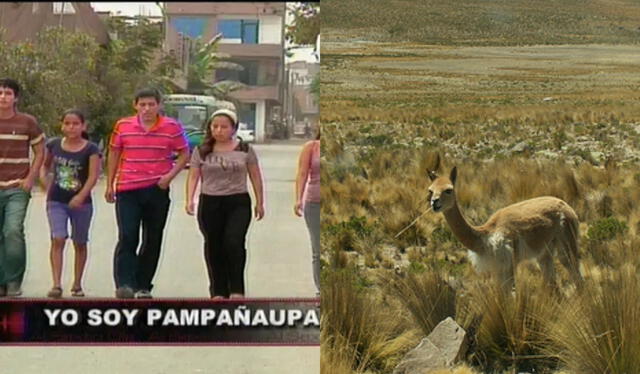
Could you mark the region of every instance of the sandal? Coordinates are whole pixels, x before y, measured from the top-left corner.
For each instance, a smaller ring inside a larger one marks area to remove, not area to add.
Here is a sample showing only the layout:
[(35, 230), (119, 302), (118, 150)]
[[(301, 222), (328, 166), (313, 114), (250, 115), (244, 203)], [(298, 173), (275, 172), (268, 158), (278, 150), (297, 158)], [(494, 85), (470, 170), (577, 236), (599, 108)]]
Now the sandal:
[(48, 292), (47, 297), (54, 298), (61, 298), (63, 293), (63, 291), (61, 287), (54, 287)]
[(75, 289), (71, 289), (71, 296), (76, 297), (84, 297), (85, 295), (82, 289), (83, 288), (73, 288)]

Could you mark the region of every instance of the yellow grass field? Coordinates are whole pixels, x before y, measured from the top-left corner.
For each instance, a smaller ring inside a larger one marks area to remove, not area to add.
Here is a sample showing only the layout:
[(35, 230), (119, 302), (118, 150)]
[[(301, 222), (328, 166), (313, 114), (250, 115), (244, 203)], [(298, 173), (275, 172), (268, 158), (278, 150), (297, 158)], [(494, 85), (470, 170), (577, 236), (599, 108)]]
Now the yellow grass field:
[[(321, 102), (322, 135), (322, 246), (323, 276), (322, 373), (388, 373), (438, 322), (450, 315), (464, 328), (479, 320), (469, 352), (461, 366), (436, 373), (635, 373), (640, 367), (640, 255), (640, 168), (640, 29), (640, 19), (626, 11), (640, 12), (640, 5), (630, 1), (559, 2), (557, 13), (567, 24), (551, 19), (550, 1), (541, 1), (520, 29), (513, 22), (527, 19), (517, 7), (498, 1), (464, 1), (458, 8), (480, 12), (461, 15), (450, 6), (434, 5), (430, 8), (408, 1), (372, 2), (368, 16), (379, 32), (355, 19), (350, 26), (345, 6), (365, 3), (352, 0), (323, 2), (323, 14), (329, 14), (322, 49)], [(452, 233), (442, 215), (428, 211), (427, 191), (430, 181), (425, 171), (435, 166), (438, 155), (442, 160), (440, 175), (457, 166), (456, 197), (462, 213), (471, 224), (481, 225), (498, 209), (521, 200), (546, 195), (560, 197), (575, 209), (580, 221), (580, 256), (586, 289), (578, 293), (564, 268), (556, 260), (561, 296), (548, 292), (536, 263), (523, 263), (517, 270), (515, 292), (505, 297), (490, 277), (475, 273), (466, 257), (466, 249)], [(497, 25), (483, 34), (473, 15), (497, 14), (499, 3), (512, 21), (496, 18)], [(400, 9), (408, 13), (404, 23), (421, 35), (421, 39), (407, 31), (388, 31), (400, 23)], [(437, 38), (433, 32), (438, 25), (446, 38)], [(384, 20), (382, 7), (389, 7), (388, 18)]]

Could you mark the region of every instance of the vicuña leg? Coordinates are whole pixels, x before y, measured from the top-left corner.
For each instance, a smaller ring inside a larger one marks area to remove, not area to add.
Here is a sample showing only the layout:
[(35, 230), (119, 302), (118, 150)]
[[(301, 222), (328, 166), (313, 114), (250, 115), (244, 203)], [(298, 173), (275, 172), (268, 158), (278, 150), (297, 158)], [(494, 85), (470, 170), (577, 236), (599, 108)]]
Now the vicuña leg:
[(560, 256), (560, 260), (563, 265), (568, 271), (573, 281), (579, 289), (583, 285), (584, 280), (580, 271), (579, 261), (579, 257), (577, 253), (577, 245), (570, 242), (567, 243), (563, 243), (565, 252)]
[(559, 257), (562, 264), (568, 271), (573, 281), (576, 285), (576, 287), (581, 288), (584, 280), (580, 271), (579, 251), (578, 242), (578, 229), (577, 224), (568, 224), (563, 232), (562, 245), (563, 252), (562, 250)]
[(541, 257), (538, 258), (538, 262), (540, 266), (543, 276), (545, 282), (553, 289), (557, 290), (558, 287), (556, 281), (556, 277), (553, 257), (551, 251), (550, 253), (550, 248), (545, 248), (544, 252)]

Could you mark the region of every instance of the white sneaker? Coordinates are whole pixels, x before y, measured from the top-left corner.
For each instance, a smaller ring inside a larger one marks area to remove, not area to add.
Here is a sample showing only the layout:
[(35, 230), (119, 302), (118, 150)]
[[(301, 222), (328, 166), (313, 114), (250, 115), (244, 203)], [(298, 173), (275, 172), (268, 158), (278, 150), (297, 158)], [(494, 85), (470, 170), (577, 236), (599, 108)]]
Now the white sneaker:
[(116, 298), (121, 299), (129, 299), (134, 297), (134, 293), (132, 289), (129, 287), (124, 286), (126, 287), (121, 287), (116, 290)]
[(152, 297), (150, 291), (146, 290), (140, 290), (135, 293), (135, 298), (138, 299), (151, 299)]
[(6, 292), (6, 296), (11, 297), (18, 297), (22, 295), (22, 292), (20, 284), (15, 282), (8, 282), (7, 285)]

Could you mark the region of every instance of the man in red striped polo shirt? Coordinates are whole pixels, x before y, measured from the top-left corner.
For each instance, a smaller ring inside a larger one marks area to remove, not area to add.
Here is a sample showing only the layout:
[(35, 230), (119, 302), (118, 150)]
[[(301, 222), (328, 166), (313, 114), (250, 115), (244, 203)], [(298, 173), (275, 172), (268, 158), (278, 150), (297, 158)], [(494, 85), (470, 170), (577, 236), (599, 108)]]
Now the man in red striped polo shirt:
[[(44, 135), (34, 116), (16, 111), (16, 105), (20, 92), (20, 86), (14, 79), (4, 78), (0, 81), (0, 296), (18, 297), (22, 294), (21, 288), (26, 265), (26, 247), (24, 231), (24, 222), (31, 194), (30, 193), (44, 158)], [(30, 162), (29, 147), (33, 152), (34, 159)]]
[[(186, 165), (189, 155), (188, 144), (181, 124), (172, 118), (158, 115), (161, 105), (161, 95), (156, 89), (144, 89), (136, 93), (134, 104), (137, 115), (120, 119), (115, 125), (110, 142), (110, 150), (107, 163), (107, 187), (105, 198), (110, 204), (115, 201), (119, 235), (114, 257), (114, 277), (116, 288), (116, 298), (151, 298), (152, 281), (156, 271), (160, 253), (163, 233), (170, 205), (169, 186), (172, 180)], [(143, 241), (138, 249), (141, 225)], [(177, 162), (173, 161), (174, 152), (178, 152)]]

